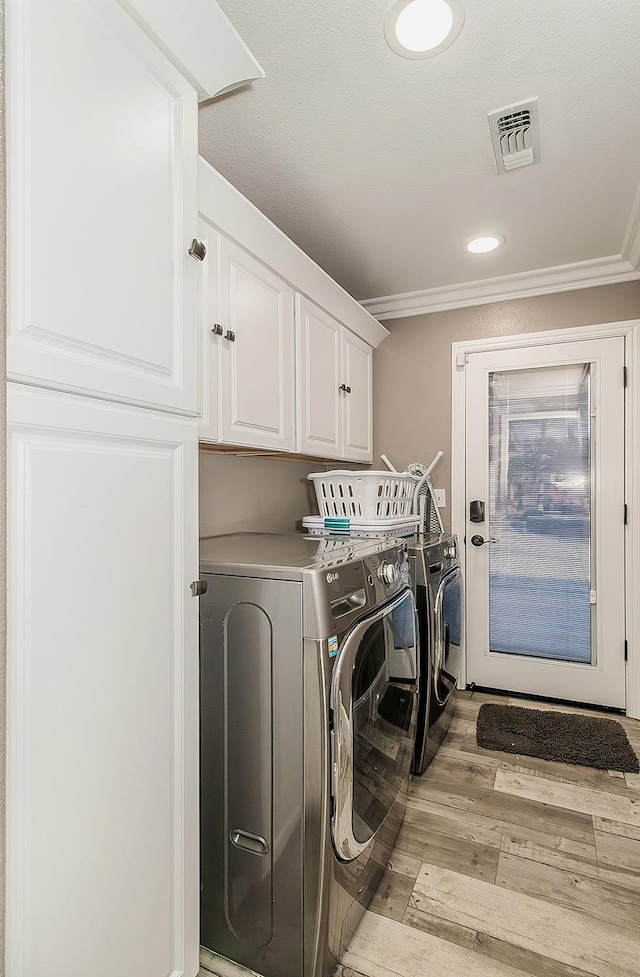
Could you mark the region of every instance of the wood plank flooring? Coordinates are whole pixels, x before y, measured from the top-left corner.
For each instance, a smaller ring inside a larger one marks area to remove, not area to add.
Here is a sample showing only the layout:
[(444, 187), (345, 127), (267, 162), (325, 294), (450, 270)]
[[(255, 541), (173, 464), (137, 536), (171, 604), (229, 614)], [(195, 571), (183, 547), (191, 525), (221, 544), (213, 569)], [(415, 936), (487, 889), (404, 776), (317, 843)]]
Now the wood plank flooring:
[[(484, 750), (475, 745), (475, 725), (480, 704), (488, 700), (592, 714), (549, 704), (460, 693), (455, 717), (444, 745), (424, 775), (412, 781), (406, 817), (382, 883), (334, 977), (586, 977), (640, 977), (640, 776), (578, 767)], [(636, 752), (640, 754), (640, 721), (619, 718)]]

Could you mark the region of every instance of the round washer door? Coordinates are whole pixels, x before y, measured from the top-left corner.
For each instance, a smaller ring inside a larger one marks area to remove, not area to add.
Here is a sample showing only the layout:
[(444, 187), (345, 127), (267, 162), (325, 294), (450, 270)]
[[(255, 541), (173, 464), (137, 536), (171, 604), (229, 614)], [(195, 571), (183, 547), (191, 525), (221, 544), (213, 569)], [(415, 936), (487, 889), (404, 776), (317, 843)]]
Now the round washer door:
[(331, 690), (332, 732), (331, 783), (334, 805), (332, 824), (333, 843), (338, 856), (345, 861), (353, 860), (365, 849), (380, 827), (396, 800), (410, 771), (415, 740), (416, 684), (390, 678), (389, 661), (401, 651), (413, 662), (416, 675), (416, 627), (415, 604), (411, 591), (406, 590), (397, 598), (357, 624), (344, 639), (333, 674)]
[(463, 590), (462, 573), (460, 567), (455, 567), (442, 577), (437, 590), (434, 605), (434, 637), (433, 694), (439, 704), (444, 704), (455, 688), (459, 674), (461, 655), (463, 603)]

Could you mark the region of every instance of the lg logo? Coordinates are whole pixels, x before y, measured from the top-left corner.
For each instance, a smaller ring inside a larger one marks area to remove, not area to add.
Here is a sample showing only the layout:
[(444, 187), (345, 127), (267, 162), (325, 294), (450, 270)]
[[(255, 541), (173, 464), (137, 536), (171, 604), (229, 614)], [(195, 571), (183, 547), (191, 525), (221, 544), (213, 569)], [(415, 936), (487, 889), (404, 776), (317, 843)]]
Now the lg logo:
[(328, 573), (326, 577), (327, 582), (330, 584), (334, 582), (339, 580), (339, 575), (336, 571), (335, 573)]

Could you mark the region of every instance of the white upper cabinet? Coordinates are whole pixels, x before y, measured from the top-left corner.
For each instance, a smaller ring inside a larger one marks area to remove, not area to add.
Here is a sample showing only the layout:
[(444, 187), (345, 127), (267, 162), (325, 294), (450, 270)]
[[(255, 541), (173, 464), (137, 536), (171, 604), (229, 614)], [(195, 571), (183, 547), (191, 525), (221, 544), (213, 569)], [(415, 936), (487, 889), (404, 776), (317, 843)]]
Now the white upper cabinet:
[(219, 341), (221, 400), (221, 439), (224, 443), (270, 448), (286, 452), (295, 450), (295, 383), (294, 314), (293, 291), (278, 275), (225, 237), (220, 238), (220, 323), (223, 328), (223, 336), (216, 337)]
[(19, 384), (9, 384), (9, 483), (7, 847), (7, 973), (14, 977), (84, 977), (91, 972), (141, 977), (194, 976), (198, 969), (198, 600), (191, 597), (190, 584), (198, 575), (197, 488), (197, 427), (193, 420)]
[[(209, 165), (200, 158), (198, 172), (199, 237), (207, 244), (199, 302), (201, 364), (199, 437), (203, 441), (303, 453), (333, 459), (367, 462), (372, 461), (372, 351), (389, 332)], [(297, 299), (294, 351), (294, 290)]]
[(296, 309), (298, 436), (297, 447), (302, 453), (340, 459), (342, 455), (342, 406), (340, 392), (342, 368), (342, 338), (343, 326), (299, 293), (296, 297)]
[(373, 442), (372, 433), (372, 348), (357, 336), (344, 329), (343, 334), (343, 368), (347, 390), (344, 394), (343, 429), (343, 459), (348, 460), (368, 462), (372, 461)]
[(8, 370), (14, 379), (187, 414), (197, 413), (197, 352), (196, 297), (200, 264), (187, 253), (197, 225), (197, 95), (191, 85), (115, 0), (7, 0), (8, 303)]
[(298, 430), (298, 451), (327, 458), (366, 462), (372, 459), (372, 428), (371, 347), (304, 296), (296, 295), (297, 332)]

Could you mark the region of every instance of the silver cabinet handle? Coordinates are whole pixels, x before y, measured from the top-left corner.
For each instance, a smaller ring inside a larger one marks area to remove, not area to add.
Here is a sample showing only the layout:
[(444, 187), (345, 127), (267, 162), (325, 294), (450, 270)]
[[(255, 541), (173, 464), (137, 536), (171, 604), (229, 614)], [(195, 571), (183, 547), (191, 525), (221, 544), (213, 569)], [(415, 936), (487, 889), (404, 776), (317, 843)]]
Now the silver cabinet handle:
[(197, 597), (202, 596), (207, 592), (208, 586), (208, 581), (203, 578), (191, 582), (190, 589), (193, 597)]
[(230, 342), (235, 342), (236, 338), (236, 336), (235, 332), (231, 330), (227, 330), (224, 338)]
[(269, 853), (269, 846), (266, 840), (261, 836), (239, 829), (235, 829), (230, 832), (230, 841), (237, 847), (246, 851), (259, 855), (263, 855)]
[(194, 238), (188, 251), (190, 255), (200, 261), (203, 261), (206, 255), (206, 247), (204, 243)]
[(224, 331), (222, 325), (215, 323), (211, 329), (211, 334), (218, 336), (222, 336)]

